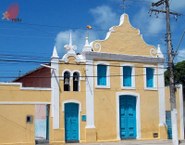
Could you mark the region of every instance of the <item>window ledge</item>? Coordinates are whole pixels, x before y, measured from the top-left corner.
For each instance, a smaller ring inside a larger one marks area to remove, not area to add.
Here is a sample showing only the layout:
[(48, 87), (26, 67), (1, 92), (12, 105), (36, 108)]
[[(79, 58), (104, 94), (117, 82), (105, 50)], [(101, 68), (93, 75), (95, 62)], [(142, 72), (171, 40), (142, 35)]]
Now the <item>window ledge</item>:
[(144, 90), (146, 90), (157, 91), (158, 89), (156, 87), (152, 88), (146, 88), (145, 86)]
[(123, 87), (122, 85), (121, 89), (131, 90), (135, 90), (137, 88), (133, 87)]
[(109, 86), (95, 86), (95, 88), (100, 89), (109, 89), (111, 87)]

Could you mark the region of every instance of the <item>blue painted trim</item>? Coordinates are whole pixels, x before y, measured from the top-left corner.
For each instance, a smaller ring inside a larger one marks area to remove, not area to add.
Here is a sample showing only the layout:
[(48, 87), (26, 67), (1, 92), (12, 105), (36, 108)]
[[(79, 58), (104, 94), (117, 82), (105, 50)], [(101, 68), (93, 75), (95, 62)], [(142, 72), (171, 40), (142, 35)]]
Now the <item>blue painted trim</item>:
[(81, 117), (82, 121), (86, 121), (86, 115), (82, 115), (82, 119)]
[(78, 119), (79, 114), (78, 116), (79, 110), (79, 105), (75, 103), (66, 103), (65, 106), (65, 112), (64, 116), (65, 120), (65, 141), (68, 142), (79, 142), (79, 117)]
[(120, 115), (119, 113), (120, 119), (120, 138), (123, 139), (135, 139), (137, 135), (136, 126), (136, 97), (134, 96), (127, 95), (123, 95), (119, 97)]
[(168, 139), (172, 139), (172, 128), (171, 115), (171, 111), (166, 111), (166, 121), (167, 129)]

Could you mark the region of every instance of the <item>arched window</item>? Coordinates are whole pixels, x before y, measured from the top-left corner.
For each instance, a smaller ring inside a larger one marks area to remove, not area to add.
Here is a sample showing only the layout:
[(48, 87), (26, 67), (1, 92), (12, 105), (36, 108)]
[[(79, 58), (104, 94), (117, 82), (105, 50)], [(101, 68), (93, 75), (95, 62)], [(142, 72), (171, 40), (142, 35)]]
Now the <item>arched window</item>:
[(73, 75), (73, 91), (79, 91), (79, 73), (78, 72), (74, 72)]
[(70, 91), (70, 74), (67, 70), (64, 74), (64, 91)]

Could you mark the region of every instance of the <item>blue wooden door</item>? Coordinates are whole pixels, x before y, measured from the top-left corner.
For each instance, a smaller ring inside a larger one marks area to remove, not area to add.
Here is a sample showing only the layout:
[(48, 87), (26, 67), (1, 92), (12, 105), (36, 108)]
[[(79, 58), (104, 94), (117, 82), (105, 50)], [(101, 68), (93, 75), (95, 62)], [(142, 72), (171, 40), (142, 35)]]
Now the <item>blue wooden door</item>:
[(136, 137), (136, 97), (127, 95), (128, 96), (120, 96), (119, 100), (120, 104), (120, 138), (123, 139), (135, 139)]
[(74, 103), (69, 103), (65, 104), (65, 141), (68, 142), (78, 142), (79, 140), (79, 130), (78, 123), (79, 125), (78, 116), (78, 112), (79, 108), (78, 104)]
[(167, 127), (168, 139), (172, 139), (172, 131), (171, 118), (171, 111), (166, 111), (166, 123)]

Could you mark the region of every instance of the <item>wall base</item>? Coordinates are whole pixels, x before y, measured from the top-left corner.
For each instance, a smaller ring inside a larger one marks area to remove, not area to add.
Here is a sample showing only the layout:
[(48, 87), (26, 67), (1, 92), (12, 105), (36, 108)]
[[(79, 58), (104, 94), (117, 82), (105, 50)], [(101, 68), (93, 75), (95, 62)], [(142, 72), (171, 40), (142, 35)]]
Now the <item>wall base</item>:
[(96, 129), (94, 128), (86, 128), (86, 142), (89, 143), (96, 142), (97, 138), (96, 140)]
[(168, 137), (167, 133), (167, 129), (165, 125), (159, 125), (159, 139), (167, 139)]

